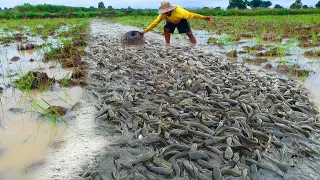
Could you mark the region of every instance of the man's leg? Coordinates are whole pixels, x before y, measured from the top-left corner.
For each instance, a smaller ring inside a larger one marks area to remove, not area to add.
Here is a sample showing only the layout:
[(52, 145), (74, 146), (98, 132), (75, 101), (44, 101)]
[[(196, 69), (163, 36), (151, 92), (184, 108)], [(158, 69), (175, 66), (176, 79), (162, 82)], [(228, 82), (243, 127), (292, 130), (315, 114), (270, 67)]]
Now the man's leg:
[(196, 44), (196, 39), (193, 34), (190, 27), (189, 22), (185, 19), (181, 19), (181, 20), (177, 25), (177, 27), (179, 31), (179, 33), (187, 33), (185, 34), (189, 37), (191, 44), (192, 42), (192, 46), (195, 46)]
[(170, 33), (174, 33), (174, 31), (176, 27), (173, 23), (167, 22), (166, 23), (164, 26), (164, 34), (167, 47), (168, 46), (170, 45)]
[(166, 44), (169, 45), (170, 43), (170, 28), (164, 28), (164, 33)]
[(193, 46), (197, 45), (196, 44), (196, 39), (193, 34), (192, 32), (187, 32), (186, 34), (189, 38)]

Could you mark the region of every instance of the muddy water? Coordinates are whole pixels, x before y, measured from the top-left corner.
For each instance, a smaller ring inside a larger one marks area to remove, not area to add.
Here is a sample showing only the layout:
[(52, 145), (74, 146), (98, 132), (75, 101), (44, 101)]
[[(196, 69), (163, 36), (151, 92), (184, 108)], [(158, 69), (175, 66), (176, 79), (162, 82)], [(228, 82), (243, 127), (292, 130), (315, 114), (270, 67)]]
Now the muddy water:
[[(0, 97), (1, 107), (0, 112), (0, 179), (16, 179), (14, 180), (24, 179), (28, 167), (42, 163), (47, 152), (59, 139), (67, 133), (67, 126), (60, 121), (57, 126), (53, 126), (49, 119), (41, 115), (41, 108), (32, 105), (34, 101), (44, 108), (49, 108), (45, 101), (52, 105), (61, 106), (67, 109), (67, 113), (64, 117), (67, 122), (72, 113), (70, 109), (82, 95), (82, 88), (78, 87), (68, 88), (63, 88), (56, 85), (44, 92), (34, 90), (30, 92), (21, 91), (12, 87), (12, 82), (29, 71), (37, 71), (46, 72), (50, 78), (60, 79), (67, 76), (71, 69), (62, 69), (57, 62), (42, 63), (43, 50), (31, 50), (17, 51), (15, 43), (8, 46), (0, 45), (0, 85), (4, 90)], [(16, 55), (21, 59), (15, 62), (9, 60)], [(28, 61), (31, 59), (35, 60), (32, 62)]]
[[(68, 127), (60, 122), (58, 126), (53, 127), (49, 120), (41, 116), (37, 113), (29, 112), (24, 111), (34, 110), (30, 105), (30, 98), (33, 98), (46, 108), (45, 103), (38, 100), (42, 97), (51, 104), (62, 106), (70, 109), (71, 105), (66, 103), (59, 98), (65, 99), (69, 103), (73, 103), (81, 96), (82, 90), (78, 87), (69, 89), (52, 91), (46, 94), (38, 94), (37, 92), (33, 92), (30, 97), (21, 98), (21, 94), (10, 90), (6, 94), (11, 96), (10, 99), (2, 98), (1, 100), (3, 104), (2, 109), (3, 114), (2, 119), (4, 127), (0, 129), (1, 145), (3, 152), (0, 158), (0, 170), (6, 179), (21, 179), (24, 175), (24, 169), (35, 163), (41, 163), (41, 161), (44, 157), (48, 148), (50, 148), (52, 144), (65, 134)], [(11, 112), (13, 111), (22, 111), (20, 112)], [(14, 107), (16, 109), (9, 110)], [(70, 116), (70, 113), (65, 116)]]

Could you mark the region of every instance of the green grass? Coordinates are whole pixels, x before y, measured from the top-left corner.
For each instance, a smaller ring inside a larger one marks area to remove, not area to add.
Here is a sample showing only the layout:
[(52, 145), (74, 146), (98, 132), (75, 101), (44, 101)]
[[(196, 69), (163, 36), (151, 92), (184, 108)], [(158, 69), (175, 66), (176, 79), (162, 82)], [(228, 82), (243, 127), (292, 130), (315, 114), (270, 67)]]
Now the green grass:
[(67, 85), (69, 77), (70, 77), (70, 72), (68, 72), (61, 80), (61, 82), (63, 86)]
[[(262, 37), (264, 33), (269, 32), (274, 32), (281, 37), (292, 38), (296, 37), (299, 33), (297, 28), (302, 27), (311, 27), (315, 33), (320, 33), (320, 28), (316, 25), (320, 23), (320, 14), (308, 14), (306, 15), (299, 15), (295, 16), (289, 15), (280, 16), (274, 15), (252, 16), (213, 16), (213, 23), (211, 24), (204, 20), (200, 19), (194, 19), (190, 20), (190, 25), (192, 29), (199, 30), (205, 30), (219, 34), (225, 33), (231, 35), (235, 35), (235, 33), (250, 32), (255, 37)], [(125, 24), (136, 26), (142, 29), (147, 27), (157, 16), (125, 16), (123, 17), (117, 17), (112, 20), (120, 23)], [(162, 32), (164, 27), (160, 24), (154, 29)], [(309, 35), (313, 34), (310, 30)], [(165, 22), (163, 20), (162, 24)]]
[(42, 98), (41, 98), (44, 103), (54, 112), (54, 114), (50, 113), (50, 111), (45, 108), (38, 103), (34, 101), (32, 101), (32, 106), (34, 109), (34, 111), (49, 119), (53, 127), (54, 126), (55, 126), (58, 120), (61, 119), (64, 124), (68, 125), (65, 119), (53, 108), (52, 109), (52, 105), (47, 102), (47, 101)]
[[(7, 33), (0, 35), (0, 42), (9, 41), (9, 42), (14, 40), (14, 35), (10, 36), (9, 34), (15, 34), (15, 32), (22, 33), (29, 32), (31, 36), (50, 36), (67, 37), (72, 38), (79, 39), (82, 33), (87, 33), (88, 29), (88, 26), (90, 19), (86, 19), (72, 18), (68, 19), (62, 18), (58, 18), (52, 19), (47, 18), (43, 19), (16, 19), (2, 20), (2, 23), (0, 23), (0, 29)], [(68, 31), (60, 32), (58, 31), (61, 25), (68, 26)]]
[[(40, 90), (41, 91), (47, 90), (54, 82), (54, 80), (48, 79), (48, 81), (43, 81), (34, 75), (34, 73), (30, 72), (24, 75), (25, 76), (20, 76), (20, 78), (18, 80), (14, 81), (14, 83), (18, 89), (23, 90), (29, 91), (36, 88)], [(38, 85), (35, 85), (36, 84)]]

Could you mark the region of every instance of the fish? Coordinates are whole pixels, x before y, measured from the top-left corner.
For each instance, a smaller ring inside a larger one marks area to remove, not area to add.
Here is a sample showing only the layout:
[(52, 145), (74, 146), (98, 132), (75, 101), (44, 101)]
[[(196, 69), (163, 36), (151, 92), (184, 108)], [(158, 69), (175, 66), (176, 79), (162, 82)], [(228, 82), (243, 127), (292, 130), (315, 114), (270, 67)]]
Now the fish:
[[(237, 62), (225, 61), (218, 55), (198, 49), (190, 50), (186, 45), (173, 46), (166, 50), (160, 49), (161, 43), (156, 41), (142, 47), (122, 47), (116, 37), (100, 35), (95, 37), (96, 43), (91, 46), (90, 56), (105, 66), (104, 71), (93, 70), (91, 83), (87, 88), (90, 99), (96, 111), (96, 123), (104, 127), (111, 136), (121, 134), (118, 139), (110, 143), (108, 159), (116, 169), (114, 162), (119, 170), (106, 169), (116, 179), (225, 179), (230, 178), (253, 179), (258, 178), (258, 169), (264, 169), (278, 175), (288, 172), (292, 165), (284, 160), (289, 156), (293, 160), (297, 157), (292, 157), (293, 147), (286, 145), (292, 142), (297, 150), (295, 156), (312, 158), (318, 156), (319, 152), (313, 147), (317, 145), (317, 133), (320, 133), (320, 116), (304, 90), (300, 86), (296, 81), (262, 71), (256, 71)], [(273, 163), (279, 170), (274, 170), (263, 162)], [(105, 160), (100, 167), (106, 170)], [(279, 155), (279, 159), (273, 158)]]

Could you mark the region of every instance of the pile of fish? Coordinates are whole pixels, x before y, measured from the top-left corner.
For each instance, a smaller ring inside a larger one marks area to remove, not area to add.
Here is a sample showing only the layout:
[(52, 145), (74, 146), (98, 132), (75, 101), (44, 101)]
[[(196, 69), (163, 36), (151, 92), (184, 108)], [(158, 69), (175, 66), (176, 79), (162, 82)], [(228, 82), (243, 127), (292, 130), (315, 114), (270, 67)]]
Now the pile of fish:
[(174, 46), (169, 49), (163, 49), (163, 41), (152, 40), (151, 45), (135, 47), (123, 47), (117, 38), (106, 35), (100, 35), (94, 38), (98, 43), (91, 45), (89, 56), (97, 62), (96, 72), (91, 75), (92, 83), (86, 90), (90, 92), (99, 112), (96, 117), (96, 121), (108, 131), (113, 141), (96, 167), (90, 169), (81, 176), (87, 179), (124, 179), (128, 180), (161, 179), (197, 179), (201, 180), (240, 179), (283, 179), (290, 170), (296, 168), (298, 158), (318, 158), (320, 151), (315, 147), (319, 145), (318, 136), (320, 125), (320, 116), (313, 102), (309, 100), (308, 93), (299, 83), (289, 77), (273, 74), (263, 71), (254, 70), (241, 63), (228, 61), (209, 51), (198, 49), (194, 49), (187, 45)]

